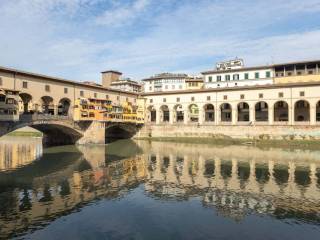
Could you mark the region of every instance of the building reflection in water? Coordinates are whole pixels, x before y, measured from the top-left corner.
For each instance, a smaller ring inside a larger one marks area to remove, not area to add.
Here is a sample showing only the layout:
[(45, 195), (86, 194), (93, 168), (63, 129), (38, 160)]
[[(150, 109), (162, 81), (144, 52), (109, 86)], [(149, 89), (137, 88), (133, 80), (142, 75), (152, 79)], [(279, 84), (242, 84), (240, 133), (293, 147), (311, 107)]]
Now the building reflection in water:
[[(2, 187), (0, 199), (0, 225), (2, 237), (12, 236), (18, 233), (22, 233), (31, 228), (35, 229), (42, 226), (58, 217), (72, 212), (91, 202), (101, 199), (121, 198), (131, 189), (135, 188), (140, 184), (144, 184), (145, 195), (157, 199), (173, 199), (181, 201), (197, 196), (205, 207), (211, 207), (224, 216), (240, 221), (248, 214), (267, 214), (280, 219), (291, 219), (300, 220), (315, 224), (320, 224), (320, 156), (319, 151), (295, 151), (276, 149), (262, 149), (244, 146), (235, 146), (217, 147), (210, 145), (182, 144), (140, 141), (134, 142), (130, 141), (115, 144), (111, 144), (107, 146), (75, 147), (64, 148), (63, 155), (67, 164), (48, 172), (33, 177), (26, 181), (16, 181), (8, 187)], [(45, 153), (39, 161), (31, 167), (35, 168), (49, 156)], [(23, 167), (18, 175), (23, 179), (27, 172)], [(2, 179), (10, 178), (12, 172), (2, 177)]]
[(42, 138), (28, 138), (27, 142), (25, 138), (13, 137), (2, 137), (0, 140), (0, 171), (6, 171), (11, 169), (15, 169), (31, 163), (37, 159), (42, 156)]

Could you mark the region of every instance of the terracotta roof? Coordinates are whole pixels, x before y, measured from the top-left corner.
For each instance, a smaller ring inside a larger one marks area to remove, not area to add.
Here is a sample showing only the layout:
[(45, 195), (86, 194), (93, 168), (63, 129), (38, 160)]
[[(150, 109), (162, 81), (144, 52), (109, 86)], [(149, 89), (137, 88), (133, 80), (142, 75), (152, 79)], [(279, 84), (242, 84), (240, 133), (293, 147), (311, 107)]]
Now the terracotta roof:
[(235, 69), (219, 70), (212, 70), (201, 72), (203, 75), (209, 74), (220, 73), (227, 73), (238, 72), (254, 70), (258, 70), (270, 68), (274, 68), (273, 67), (272, 65), (266, 65), (264, 66), (247, 67), (246, 67)]
[(117, 74), (122, 75), (122, 73), (118, 71), (114, 70), (107, 70), (105, 71), (100, 72), (103, 73), (113, 73)]
[(123, 84), (127, 83), (139, 86), (143, 86), (141, 84), (135, 81), (131, 80), (118, 80), (120, 81), (115, 81), (110, 84), (112, 85), (116, 85)]
[(311, 64), (320, 63), (320, 60), (308, 60), (310, 61), (305, 61), (293, 62), (283, 63), (267, 65), (260, 66), (246, 67), (236, 69), (220, 70), (211, 70), (202, 72), (202, 74), (207, 75), (205, 74), (222, 73), (237, 72), (254, 70), (258, 70), (270, 68), (279, 67), (289, 65), (307, 64)]
[(148, 78), (142, 79), (142, 81), (148, 81), (160, 79), (172, 78), (175, 79), (184, 79), (189, 78), (191, 77), (186, 74), (182, 73), (178, 74), (180, 73), (175, 74), (177, 73), (160, 73), (162, 74), (157, 74)]
[(262, 85), (234, 87), (214, 88), (209, 88), (190, 90), (186, 90), (162, 92), (143, 93), (140, 95), (144, 97), (147, 96), (165, 95), (184, 94), (200, 93), (213, 92), (234, 91), (252, 90), (265, 89), (273, 89), (287, 87), (293, 87), (316, 86), (320, 86), (320, 81), (316, 81), (318, 82), (308, 82), (296, 83), (276, 84), (270, 84)]
[(126, 92), (119, 90), (108, 88), (106, 88), (102, 86), (97, 86), (69, 80), (61, 78), (49, 76), (41, 74), (38, 74), (30, 72), (19, 70), (11, 68), (4, 67), (0, 66), (0, 71), (5, 72), (16, 74), (19, 74), (23, 76), (29, 76), (38, 78), (43, 79), (59, 82), (75, 85), (77, 86), (90, 88), (104, 90), (111, 92), (119, 93), (123, 93), (129, 95), (137, 95), (137, 93), (130, 92)]

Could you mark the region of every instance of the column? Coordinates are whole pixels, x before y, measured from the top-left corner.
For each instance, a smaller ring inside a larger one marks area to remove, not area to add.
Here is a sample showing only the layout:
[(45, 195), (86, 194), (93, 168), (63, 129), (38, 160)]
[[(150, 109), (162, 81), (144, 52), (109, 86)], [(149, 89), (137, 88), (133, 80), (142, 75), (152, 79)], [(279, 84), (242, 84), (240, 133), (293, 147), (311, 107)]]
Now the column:
[(175, 115), (175, 111), (171, 109), (169, 112), (169, 123), (172, 124), (174, 123)]
[(204, 120), (204, 116), (202, 115), (204, 115), (204, 111), (202, 107), (200, 107), (199, 110), (199, 124), (203, 124)]
[(215, 123), (216, 125), (220, 124), (221, 117), (220, 112), (220, 107), (216, 106), (215, 107), (215, 117), (214, 115), (215, 119)]
[(58, 105), (54, 105), (54, 115), (58, 115)]
[(184, 124), (188, 124), (189, 118), (188, 114), (189, 116), (188, 111), (188, 110), (184, 110)]
[(310, 103), (310, 125), (316, 125), (316, 104), (314, 103)]
[(255, 106), (254, 105), (252, 106), (249, 105), (249, 122), (250, 120), (252, 124), (253, 123), (255, 122)]
[(232, 108), (232, 125), (236, 125), (237, 123), (237, 117), (238, 119), (237, 112), (237, 106), (233, 107)]
[(268, 119), (269, 125), (273, 125), (274, 123), (274, 108), (273, 104), (269, 105), (268, 106)]
[(157, 109), (156, 112), (156, 124), (160, 124), (160, 115), (161, 111)]
[(288, 102), (288, 124), (290, 125), (294, 125), (294, 108), (291, 103)]

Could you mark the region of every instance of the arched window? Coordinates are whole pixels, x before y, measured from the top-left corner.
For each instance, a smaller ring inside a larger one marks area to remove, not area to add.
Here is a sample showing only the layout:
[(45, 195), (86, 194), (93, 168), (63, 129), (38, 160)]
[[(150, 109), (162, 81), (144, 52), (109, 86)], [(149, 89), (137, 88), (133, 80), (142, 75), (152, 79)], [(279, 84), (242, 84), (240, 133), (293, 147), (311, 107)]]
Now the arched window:
[(284, 101), (279, 101), (274, 104), (274, 121), (288, 121), (288, 104)]
[(238, 121), (249, 121), (250, 117), (249, 119), (249, 106), (246, 102), (243, 102), (239, 103), (237, 107), (238, 111)]
[(268, 121), (268, 104), (266, 102), (262, 101), (263, 102), (259, 102), (255, 104), (255, 120), (258, 121)]

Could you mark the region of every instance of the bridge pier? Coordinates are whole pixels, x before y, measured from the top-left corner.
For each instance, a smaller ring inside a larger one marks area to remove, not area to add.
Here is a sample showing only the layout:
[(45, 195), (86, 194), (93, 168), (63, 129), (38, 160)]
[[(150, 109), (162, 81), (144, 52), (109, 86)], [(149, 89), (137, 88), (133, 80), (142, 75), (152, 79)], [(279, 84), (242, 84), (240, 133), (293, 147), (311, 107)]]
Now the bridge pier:
[(83, 136), (83, 137), (79, 139), (76, 143), (81, 145), (88, 144), (105, 144), (105, 123), (104, 123), (93, 121), (88, 128), (84, 131)]

